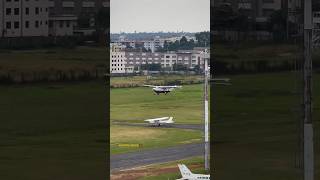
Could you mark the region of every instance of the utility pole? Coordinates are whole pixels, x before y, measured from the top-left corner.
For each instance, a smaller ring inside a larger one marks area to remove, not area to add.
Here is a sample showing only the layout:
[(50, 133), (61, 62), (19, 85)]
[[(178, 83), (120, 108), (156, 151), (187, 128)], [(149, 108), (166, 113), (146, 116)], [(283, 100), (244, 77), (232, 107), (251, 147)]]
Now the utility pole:
[(313, 136), (312, 113), (312, 30), (313, 26), (312, 7), (312, 0), (304, 0), (304, 52), (303, 75), (303, 125), (304, 123), (303, 130), (303, 156), (304, 180), (314, 180), (314, 157)]
[(209, 109), (208, 102), (208, 81), (209, 77), (208, 62), (208, 53), (206, 48), (205, 51), (203, 55), (204, 61), (204, 130), (205, 150), (204, 156), (205, 160), (205, 170), (208, 171), (209, 169), (209, 150), (210, 152), (209, 145), (209, 112), (208, 107)]

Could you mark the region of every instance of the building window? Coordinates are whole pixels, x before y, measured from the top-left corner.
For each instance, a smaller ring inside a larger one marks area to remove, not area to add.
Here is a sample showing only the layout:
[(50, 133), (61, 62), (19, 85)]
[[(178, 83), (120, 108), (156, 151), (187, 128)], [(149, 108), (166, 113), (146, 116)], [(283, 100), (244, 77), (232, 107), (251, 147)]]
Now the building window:
[(35, 28), (38, 28), (39, 26), (39, 21), (35, 21)]
[(25, 28), (29, 28), (29, 21), (26, 21), (25, 24)]
[(37, 6), (35, 9), (35, 14), (39, 14), (39, 8)]
[(14, 8), (14, 15), (19, 15), (19, 8)]
[(19, 29), (19, 23), (20, 22), (16, 21), (14, 23), (14, 29)]
[(11, 29), (11, 22), (6, 22), (6, 29)]
[(29, 8), (25, 8), (25, 14), (28, 15), (29, 15)]
[(6, 8), (6, 15), (11, 15), (11, 8)]
[[(70, 21), (67, 21), (66, 24), (67, 27), (70, 27)], [(121, 57), (122, 57), (122, 56), (121, 55)]]

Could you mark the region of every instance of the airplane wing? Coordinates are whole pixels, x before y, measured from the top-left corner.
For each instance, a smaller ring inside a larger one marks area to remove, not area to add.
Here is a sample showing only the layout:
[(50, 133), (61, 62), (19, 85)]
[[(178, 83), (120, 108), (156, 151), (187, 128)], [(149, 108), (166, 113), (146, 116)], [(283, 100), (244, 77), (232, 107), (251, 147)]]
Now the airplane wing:
[(174, 123), (173, 118), (174, 117), (170, 117), (166, 120), (161, 120), (158, 122), (165, 124), (173, 124)]
[(158, 118), (143, 120), (150, 123), (157, 123), (161, 121), (169, 119), (169, 117), (160, 117), (162, 118)]
[(182, 88), (182, 86), (157, 86), (160, 88)]
[(145, 87), (156, 87), (158, 86), (148, 85), (142, 85)]

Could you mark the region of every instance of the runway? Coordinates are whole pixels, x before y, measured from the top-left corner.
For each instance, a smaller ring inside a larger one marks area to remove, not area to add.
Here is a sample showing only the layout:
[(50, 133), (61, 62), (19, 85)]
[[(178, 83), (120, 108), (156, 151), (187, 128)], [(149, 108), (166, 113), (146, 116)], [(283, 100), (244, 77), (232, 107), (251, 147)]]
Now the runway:
[(117, 125), (134, 126), (142, 127), (159, 128), (172, 128), (185, 129), (198, 130), (202, 130), (204, 129), (203, 125), (197, 124), (173, 124), (167, 125), (155, 126), (157, 127), (153, 126), (148, 125), (150, 124), (142, 123), (134, 123), (122, 122), (116, 121), (118, 122), (112, 122), (112, 124)]
[(164, 148), (156, 149), (145, 150), (129, 153), (115, 155), (111, 155), (110, 160), (110, 171), (116, 171), (125, 169), (129, 169), (135, 167), (149, 165), (157, 163), (163, 163), (192, 157), (197, 156), (203, 155), (204, 149), (204, 143), (194, 143), (192, 144), (179, 145), (177, 146)]

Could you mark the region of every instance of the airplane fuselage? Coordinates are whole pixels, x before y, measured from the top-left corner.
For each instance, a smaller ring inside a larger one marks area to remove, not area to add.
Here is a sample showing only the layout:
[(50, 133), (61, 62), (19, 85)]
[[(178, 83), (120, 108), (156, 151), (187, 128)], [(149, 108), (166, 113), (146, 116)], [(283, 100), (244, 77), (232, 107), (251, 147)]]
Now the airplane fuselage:
[(156, 87), (151, 89), (158, 95), (162, 93), (166, 94), (172, 91), (172, 88), (162, 88)]

